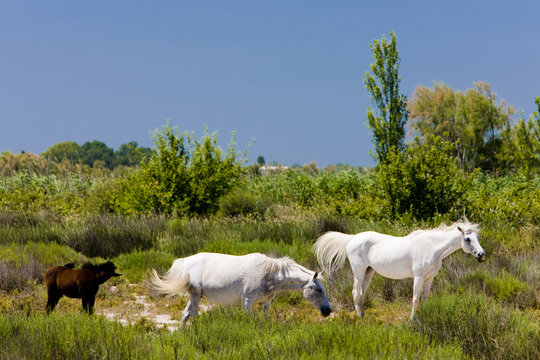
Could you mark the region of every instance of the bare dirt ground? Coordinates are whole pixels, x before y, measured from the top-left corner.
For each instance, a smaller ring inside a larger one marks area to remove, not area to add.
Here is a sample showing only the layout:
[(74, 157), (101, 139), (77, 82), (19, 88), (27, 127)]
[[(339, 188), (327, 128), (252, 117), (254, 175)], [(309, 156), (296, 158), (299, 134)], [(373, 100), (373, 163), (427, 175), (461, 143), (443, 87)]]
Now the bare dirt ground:
[[(165, 327), (170, 331), (176, 330), (180, 325), (181, 313), (186, 304), (186, 298), (182, 297), (166, 298), (152, 298), (145, 289), (138, 285), (134, 284), (126, 284), (128, 285), (112, 286), (107, 289), (107, 298), (109, 299), (102, 302), (95, 312), (96, 314), (101, 315), (112, 321), (117, 321), (124, 325), (140, 322), (144, 322), (152, 324), (159, 328)], [(205, 303), (201, 303), (199, 311), (204, 312), (212, 307)]]

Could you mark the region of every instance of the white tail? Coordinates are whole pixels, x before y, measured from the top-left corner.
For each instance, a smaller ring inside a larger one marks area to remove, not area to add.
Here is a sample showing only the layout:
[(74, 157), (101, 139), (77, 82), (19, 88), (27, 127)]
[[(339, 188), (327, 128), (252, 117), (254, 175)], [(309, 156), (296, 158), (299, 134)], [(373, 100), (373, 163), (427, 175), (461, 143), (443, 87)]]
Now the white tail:
[(183, 259), (176, 259), (168, 272), (161, 277), (157, 274), (156, 270), (152, 268), (148, 282), (151, 288), (151, 292), (158, 295), (162, 295), (173, 296), (179, 294), (185, 294), (188, 292), (190, 279), (189, 273), (183, 264)]
[(319, 263), (323, 270), (329, 274), (340, 269), (344, 264), (347, 257), (346, 249), (347, 245), (354, 235), (345, 234), (338, 232), (327, 232), (319, 237), (313, 246), (313, 250), (317, 257)]

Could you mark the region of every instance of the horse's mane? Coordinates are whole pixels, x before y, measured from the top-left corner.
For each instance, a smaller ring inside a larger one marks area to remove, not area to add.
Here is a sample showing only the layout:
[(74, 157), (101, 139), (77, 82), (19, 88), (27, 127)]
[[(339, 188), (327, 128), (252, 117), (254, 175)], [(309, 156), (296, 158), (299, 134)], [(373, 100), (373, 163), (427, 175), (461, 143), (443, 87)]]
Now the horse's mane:
[(114, 273), (116, 270), (116, 266), (113, 262), (109, 261), (106, 262), (98, 265), (87, 262), (83, 264), (81, 268), (91, 270), (95, 272), (106, 271), (104, 272)]
[(282, 270), (292, 265), (296, 265), (296, 262), (294, 260), (287, 256), (279, 258), (275, 258), (267, 257), (265, 264), (265, 269), (268, 273), (269, 276), (273, 275), (277, 272)]
[(416, 230), (407, 235), (408, 236), (412, 237), (428, 232), (439, 231), (443, 232), (447, 232), (451, 231), (455, 229), (459, 226), (463, 230), (466, 232), (469, 231), (480, 232), (480, 225), (471, 223), (467, 220), (460, 220), (450, 225), (442, 223), (436, 228), (423, 230)]

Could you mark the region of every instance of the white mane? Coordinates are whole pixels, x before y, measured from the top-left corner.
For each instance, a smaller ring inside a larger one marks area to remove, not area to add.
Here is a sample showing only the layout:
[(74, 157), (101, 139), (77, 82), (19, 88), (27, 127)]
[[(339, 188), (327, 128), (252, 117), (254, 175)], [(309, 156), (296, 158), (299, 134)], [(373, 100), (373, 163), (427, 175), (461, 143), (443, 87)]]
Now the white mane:
[(466, 232), (468, 231), (479, 232), (480, 228), (479, 224), (473, 224), (467, 221), (469, 220), (461, 221), (461, 220), (449, 225), (442, 223), (437, 228), (420, 230), (416, 230), (407, 235), (407, 237), (415, 237), (424, 233), (438, 231), (443, 232), (447, 232), (455, 230), (458, 226)]
[(286, 257), (276, 258), (267, 257), (264, 266), (265, 271), (267, 271), (269, 276), (271, 276), (275, 274), (275, 273), (283, 270), (289, 268), (294, 265), (297, 265), (297, 263), (289, 257), (285, 256)]

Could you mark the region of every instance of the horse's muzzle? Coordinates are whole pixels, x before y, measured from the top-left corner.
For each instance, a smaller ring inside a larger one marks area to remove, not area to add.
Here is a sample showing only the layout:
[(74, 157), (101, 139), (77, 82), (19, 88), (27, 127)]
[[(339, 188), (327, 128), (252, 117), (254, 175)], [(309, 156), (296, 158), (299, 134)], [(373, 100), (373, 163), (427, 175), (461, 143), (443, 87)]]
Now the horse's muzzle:
[(320, 309), (321, 315), (325, 317), (329, 316), (332, 311), (332, 308), (330, 307), (324, 307)]
[(483, 251), (481, 254), (480, 252), (477, 256), (477, 260), (478, 262), (482, 262), (485, 261), (485, 254)]

